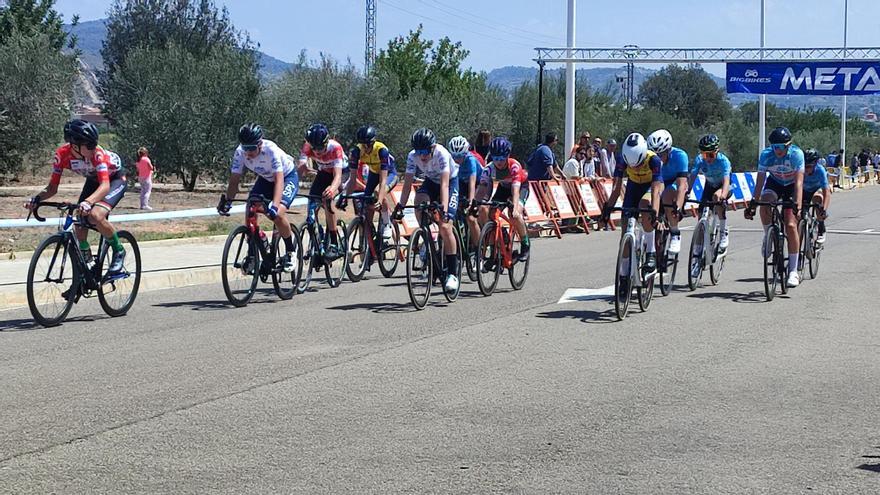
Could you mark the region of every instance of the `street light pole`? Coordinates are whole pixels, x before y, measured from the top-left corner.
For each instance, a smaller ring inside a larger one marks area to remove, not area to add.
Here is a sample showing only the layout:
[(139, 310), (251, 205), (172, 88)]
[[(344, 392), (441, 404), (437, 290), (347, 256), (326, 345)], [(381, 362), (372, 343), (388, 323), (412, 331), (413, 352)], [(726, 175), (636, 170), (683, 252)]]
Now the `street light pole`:
[[(573, 148), (574, 144), (575, 130), (575, 67), (573, 62), (570, 61), (566, 63), (566, 77), (565, 146), (563, 156), (567, 158), (569, 150)], [(573, 55), (573, 49), (575, 46), (575, 30), (576, 0), (568, 0), (567, 41), (567, 55), (570, 60)]]
[[(844, 94), (841, 112), (841, 128), (840, 149), (846, 150), (847, 115), (847, 96)], [(843, 44), (844, 50), (844, 58), (847, 46), (848, 16), (848, 0), (844, 0), (845, 5), (844, 18)], [(841, 156), (838, 160), (844, 160), (846, 156)]]
[[(758, 155), (760, 158), (760, 154), (766, 147), (766, 94), (760, 94), (759, 113), (759, 137), (758, 142), (759, 144)], [(762, 49), (760, 55), (762, 60), (764, 56), (763, 48), (765, 47), (765, 0), (761, 0), (760, 29), (760, 48)]]

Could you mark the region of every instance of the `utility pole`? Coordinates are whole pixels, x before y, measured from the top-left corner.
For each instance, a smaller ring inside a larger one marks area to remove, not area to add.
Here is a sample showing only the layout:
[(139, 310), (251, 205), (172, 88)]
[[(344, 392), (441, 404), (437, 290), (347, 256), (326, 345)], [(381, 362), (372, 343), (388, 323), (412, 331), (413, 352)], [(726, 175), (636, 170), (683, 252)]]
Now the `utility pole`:
[(378, 0), (366, 0), (366, 19), (365, 42), (365, 74), (369, 74), (372, 70), (376, 57), (376, 44), (377, 6)]

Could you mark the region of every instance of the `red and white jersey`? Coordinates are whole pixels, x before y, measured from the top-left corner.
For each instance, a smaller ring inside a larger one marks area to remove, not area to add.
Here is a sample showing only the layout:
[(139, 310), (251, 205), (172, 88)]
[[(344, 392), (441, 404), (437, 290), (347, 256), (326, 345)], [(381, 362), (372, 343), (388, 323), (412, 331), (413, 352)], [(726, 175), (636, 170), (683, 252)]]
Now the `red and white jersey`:
[(50, 182), (53, 184), (59, 184), (64, 169), (68, 169), (77, 174), (89, 179), (95, 179), (101, 182), (106, 182), (110, 180), (110, 177), (120, 171), (121, 165), (118, 160), (113, 160), (110, 153), (100, 147), (96, 147), (92, 160), (84, 160), (80, 158), (74, 157), (70, 144), (65, 144), (57, 149), (55, 155), (53, 165), (53, 170)]
[(304, 163), (308, 159), (313, 159), (318, 165), (318, 170), (323, 171), (331, 172), (335, 169), (340, 169), (344, 168), (346, 162), (344, 149), (337, 141), (330, 139), (325, 149), (321, 151), (314, 150), (308, 142), (305, 142), (301, 150), (299, 159), (300, 163)]

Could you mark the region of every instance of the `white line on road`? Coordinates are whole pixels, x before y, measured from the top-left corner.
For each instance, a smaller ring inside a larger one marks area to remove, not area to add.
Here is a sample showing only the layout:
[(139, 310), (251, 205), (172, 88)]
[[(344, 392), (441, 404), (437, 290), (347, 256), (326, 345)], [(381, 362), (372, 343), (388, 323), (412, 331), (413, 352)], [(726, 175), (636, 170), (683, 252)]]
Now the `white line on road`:
[(556, 304), (605, 299), (610, 299), (614, 293), (614, 285), (598, 289), (576, 288), (568, 288)]

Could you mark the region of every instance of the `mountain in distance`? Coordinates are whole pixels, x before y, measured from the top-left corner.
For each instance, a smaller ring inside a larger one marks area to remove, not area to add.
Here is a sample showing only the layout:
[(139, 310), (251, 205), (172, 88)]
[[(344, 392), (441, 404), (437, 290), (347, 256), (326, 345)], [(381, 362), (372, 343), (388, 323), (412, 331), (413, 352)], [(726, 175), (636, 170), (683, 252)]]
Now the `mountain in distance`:
[[(626, 76), (626, 66), (620, 66), (619, 68), (607, 67), (577, 69), (576, 78), (578, 84), (587, 84), (593, 91), (603, 91), (609, 88), (612, 95), (622, 95), (621, 85), (615, 81), (618, 76)], [(537, 67), (507, 66), (490, 71), (487, 75), (488, 82), (510, 93), (525, 82), (537, 81), (539, 71)], [(842, 103), (841, 98), (836, 96), (782, 96), (770, 95), (767, 101), (784, 108), (797, 108), (820, 109), (828, 108), (839, 110)], [(863, 110), (880, 107), (880, 96), (856, 96), (848, 98), (848, 114), (852, 116), (865, 114)], [(641, 84), (659, 70), (635, 66), (634, 77), (636, 95)], [(750, 101), (757, 101), (758, 95), (738, 94), (727, 94), (730, 102), (734, 107)], [(545, 76), (560, 77), (565, 73), (563, 68), (545, 69)], [(722, 89), (726, 87), (725, 79), (710, 73), (711, 77)]]

